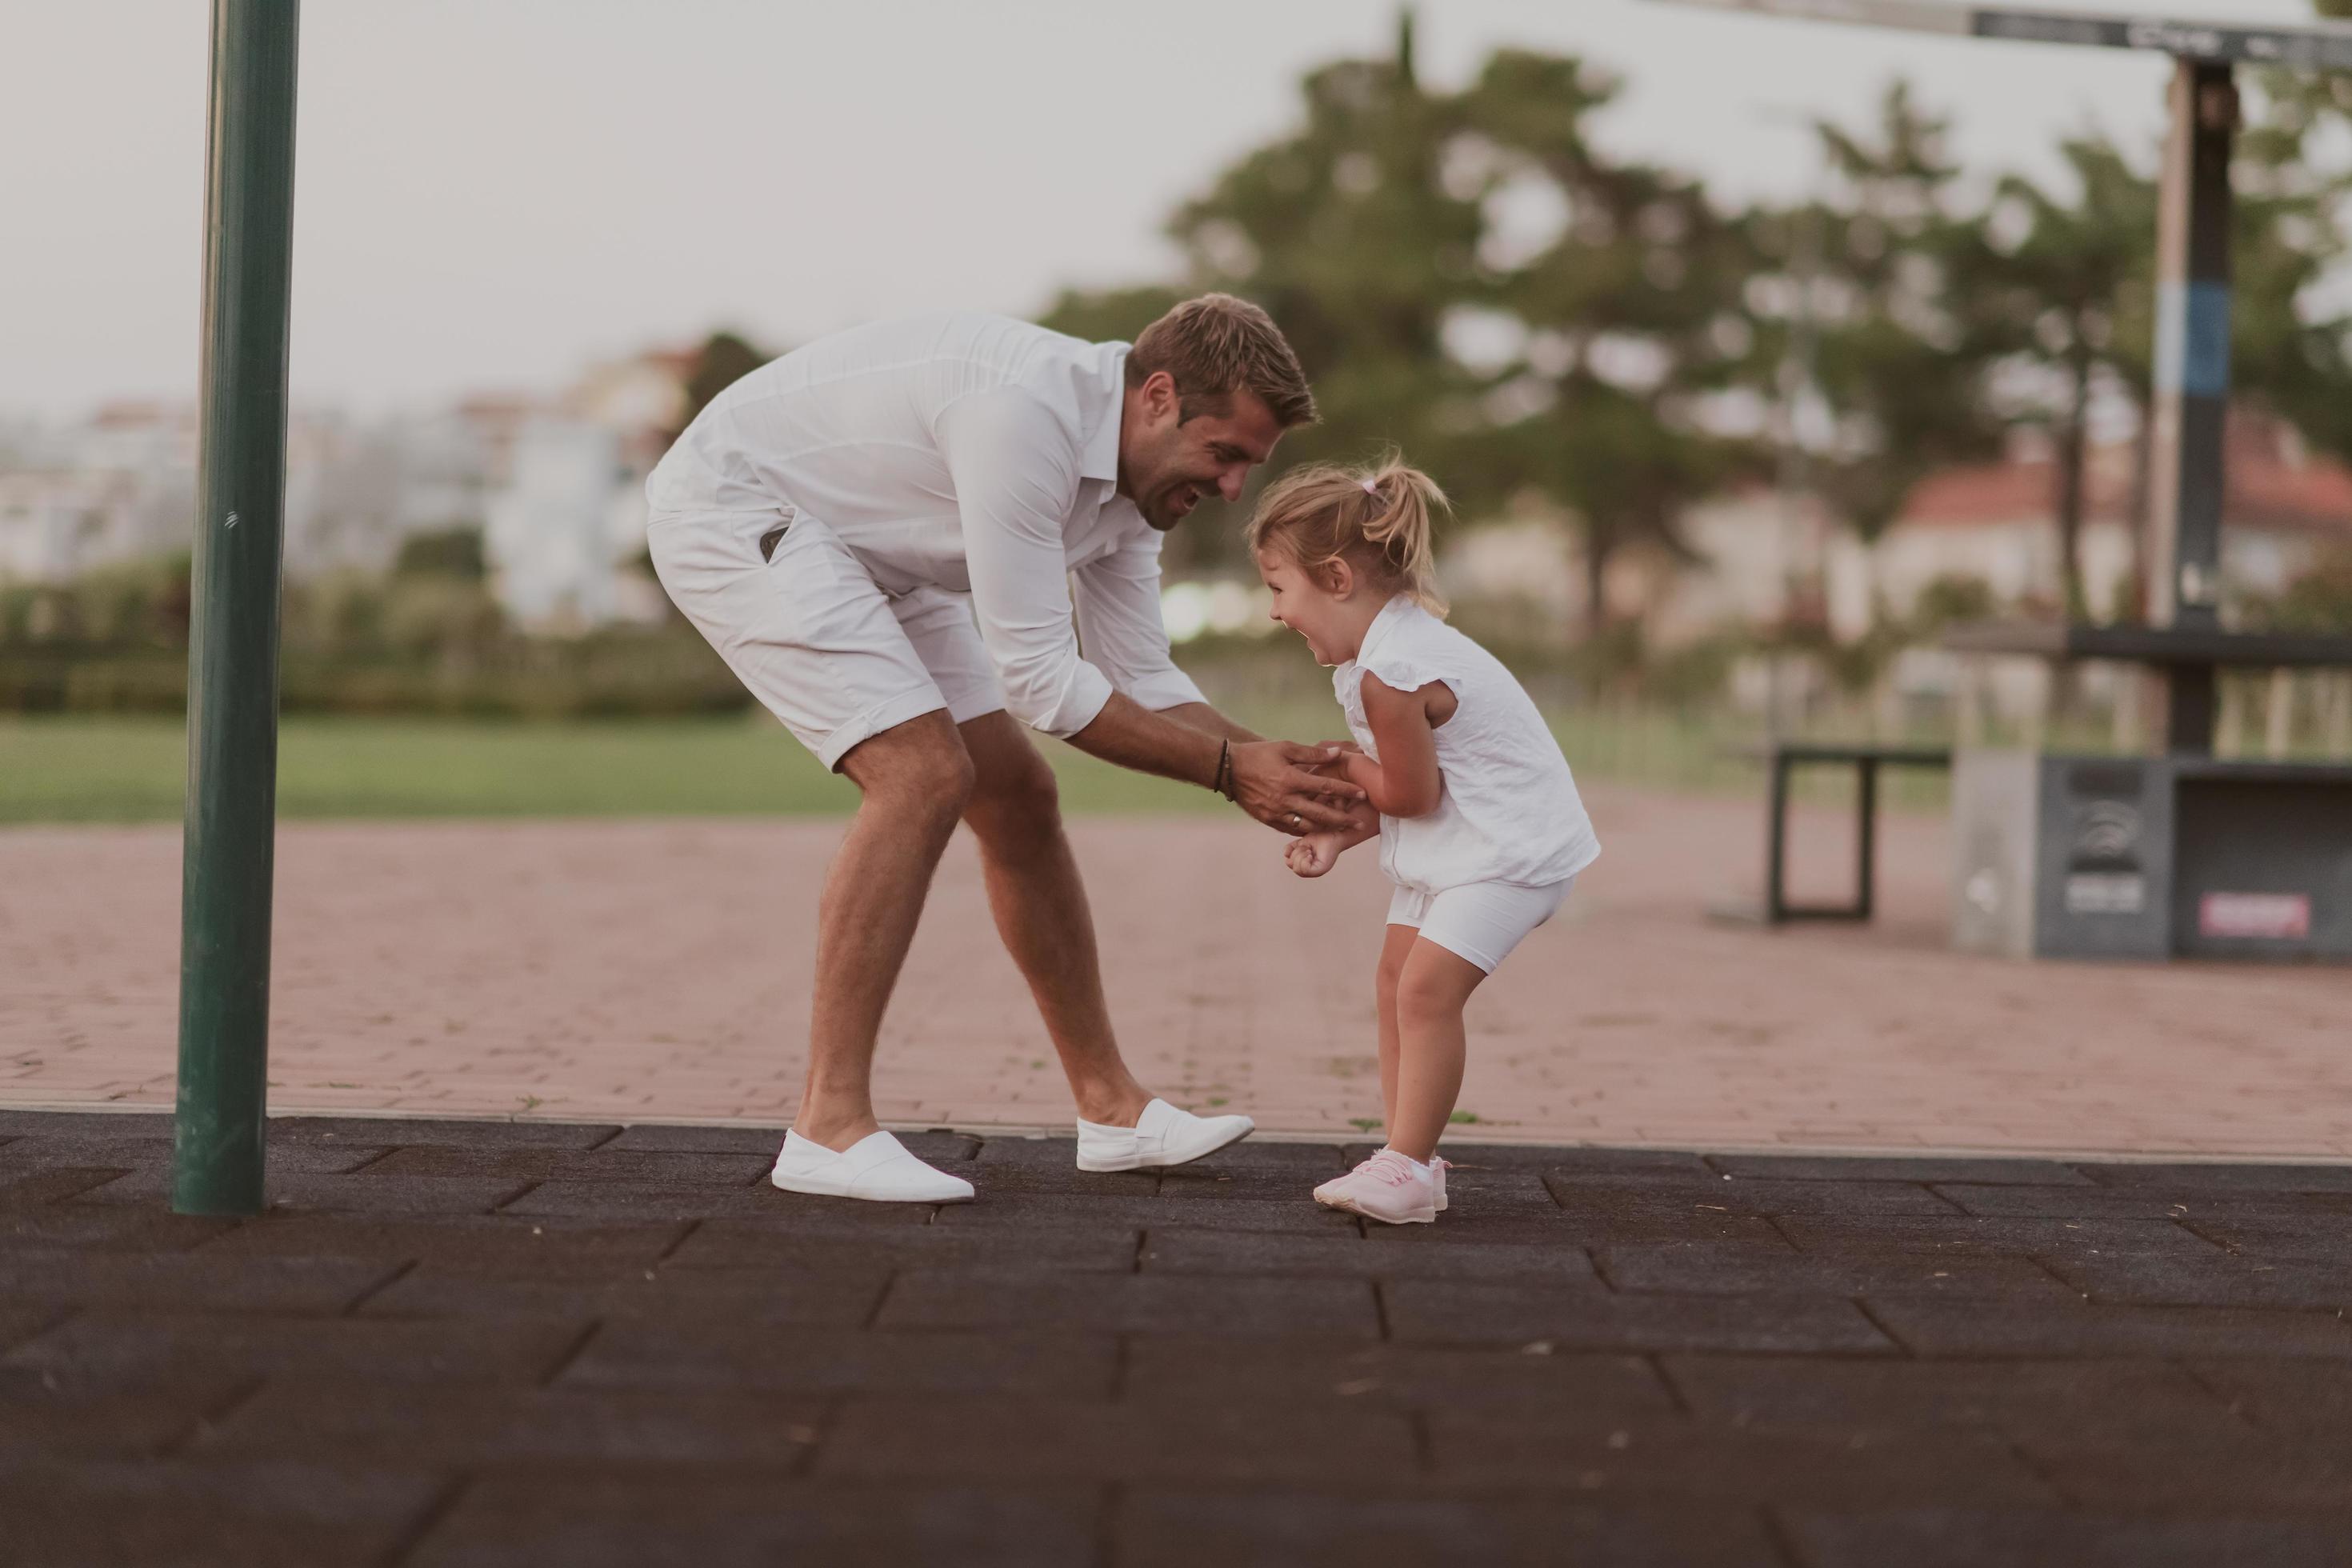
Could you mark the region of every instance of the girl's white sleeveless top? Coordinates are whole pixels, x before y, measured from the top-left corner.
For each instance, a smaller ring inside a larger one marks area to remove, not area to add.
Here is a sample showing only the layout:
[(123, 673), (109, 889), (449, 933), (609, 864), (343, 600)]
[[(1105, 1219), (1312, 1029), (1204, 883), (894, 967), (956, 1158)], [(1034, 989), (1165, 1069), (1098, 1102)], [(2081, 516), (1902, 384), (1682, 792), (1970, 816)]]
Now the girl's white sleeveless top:
[(1458, 700), (1455, 714), (1433, 731), (1443, 791), (1435, 811), (1415, 818), (1381, 818), (1381, 868), (1392, 883), (1427, 892), (1487, 880), (1545, 887), (1574, 876), (1599, 857), (1600, 845), (1559, 747), (1535, 704), (1506, 666), (1480, 646), (1403, 595), (1391, 600), (1369, 628), (1357, 658), (1334, 670), (1334, 687), (1354, 741), (1378, 762), (1377, 749), (1361, 701), (1361, 682), (1367, 671), (1397, 690), (1411, 690), (1442, 680)]

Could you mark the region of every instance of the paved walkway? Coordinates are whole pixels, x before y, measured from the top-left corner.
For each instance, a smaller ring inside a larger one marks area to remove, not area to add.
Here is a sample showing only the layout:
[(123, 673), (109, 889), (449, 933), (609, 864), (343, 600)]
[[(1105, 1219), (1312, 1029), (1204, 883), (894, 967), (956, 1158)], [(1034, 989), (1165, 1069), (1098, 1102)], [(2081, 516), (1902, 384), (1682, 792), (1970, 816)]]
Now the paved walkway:
[(0, 1554), (20, 1568), (135, 1563), (444, 1567), (930, 1563), (1116, 1568), (1553, 1563), (1819, 1568), (2344, 1564), (2352, 1534), (2352, 1176), (2344, 1168), (1802, 1158), (1494, 1147), (1463, 1160), (1438, 1225), (1369, 1233), (1304, 1195), (1346, 1157), (1337, 1145), (1248, 1143), (1179, 1173), (1080, 1176), (1066, 1141), (917, 1135), (922, 1150), (974, 1180), (980, 1202), (939, 1211), (790, 1197), (762, 1181), (773, 1130), (299, 1119), (276, 1124), (270, 1213), (245, 1222), (167, 1215), (163, 1118), (0, 1112)]
[[(1958, 956), (1945, 948), (1943, 826), (1901, 815), (1886, 825), (1879, 923), (1769, 932), (1709, 923), (1706, 902), (1755, 877), (1761, 827), (1753, 802), (1640, 795), (1591, 791), (1607, 850), (1560, 918), (1538, 932), (1475, 1002), (1464, 1137), (1715, 1147), (1780, 1145), (2352, 1157), (2352, 972), (2309, 968), (2028, 964)], [(787, 1119), (798, 1087), (815, 888), (840, 828), (831, 820), (288, 826), (280, 837), (272, 1077), (279, 1107), (598, 1119)], [(1379, 1116), (1368, 976), (1386, 900), (1372, 857), (1359, 851), (1320, 885), (1282, 872), (1274, 837), (1235, 819), (1079, 820), (1076, 825), (1126, 1047), (1146, 1079), (1178, 1100), (1250, 1109), (1267, 1130), (1343, 1137)], [(173, 1060), (179, 846), (176, 828), (0, 832), (0, 1103), (169, 1104)], [(882, 1114), (896, 1124), (1066, 1126), (1069, 1104), (1024, 988), (992, 933), (971, 847), (958, 844), (936, 889), (881, 1051)], [(1840, 815), (1801, 816), (1796, 853), (1813, 891), (1832, 891), (1847, 874)]]

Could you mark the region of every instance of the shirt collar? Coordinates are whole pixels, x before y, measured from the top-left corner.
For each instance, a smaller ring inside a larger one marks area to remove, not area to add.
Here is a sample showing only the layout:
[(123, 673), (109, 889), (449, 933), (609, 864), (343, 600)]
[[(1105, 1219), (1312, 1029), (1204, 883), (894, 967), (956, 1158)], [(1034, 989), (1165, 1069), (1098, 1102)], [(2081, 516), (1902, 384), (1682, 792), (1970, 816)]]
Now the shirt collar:
[(1124, 399), (1124, 367), (1130, 347), (1126, 342), (1097, 343), (1097, 376), (1087, 414), (1094, 422), (1084, 437), (1080, 478), (1116, 482)]

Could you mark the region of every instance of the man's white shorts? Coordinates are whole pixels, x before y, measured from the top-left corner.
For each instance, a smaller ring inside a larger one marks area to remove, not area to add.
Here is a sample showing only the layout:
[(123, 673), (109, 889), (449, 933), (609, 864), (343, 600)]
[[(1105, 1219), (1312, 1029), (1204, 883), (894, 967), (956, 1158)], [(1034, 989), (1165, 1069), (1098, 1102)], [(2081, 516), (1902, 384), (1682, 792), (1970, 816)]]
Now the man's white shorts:
[(1387, 918), (1389, 925), (1418, 928), (1420, 935), (1491, 973), (1527, 936), (1550, 918), (1563, 903), (1576, 879), (1572, 876), (1560, 883), (1538, 887), (1496, 882), (1470, 883), (1432, 893), (1402, 887), (1396, 889)]
[(943, 709), (957, 724), (1004, 708), (1002, 690), (972, 616), (969, 595), (929, 585), (887, 595), (829, 527), (803, 512), (796, 515), (769, 557), (761, 556), (760, 536), (782, 520), (771, 513), (658, 514), (647, 527), (650, 559), (665, 591), (757, 699), (830, 769), (856, 744), (909, 720)]

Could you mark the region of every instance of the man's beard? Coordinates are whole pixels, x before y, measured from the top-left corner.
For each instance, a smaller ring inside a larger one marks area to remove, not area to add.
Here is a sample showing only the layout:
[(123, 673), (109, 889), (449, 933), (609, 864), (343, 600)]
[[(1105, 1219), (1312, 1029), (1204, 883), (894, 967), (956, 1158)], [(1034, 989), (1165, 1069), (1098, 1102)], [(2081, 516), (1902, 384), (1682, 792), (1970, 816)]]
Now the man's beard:
[[(1198, 509), (1201, 502), (1200, 487), (1196, 482), (1178, 480), (1161, 488), (1152, 498), (1152, 503), (1145, 511), (1146, 521), (1156, 529), (1163, 532), (1171, 530)], [(1188, 489), (1196, 493), (1191, 506), (1180, 508), (1181, 499)]]

